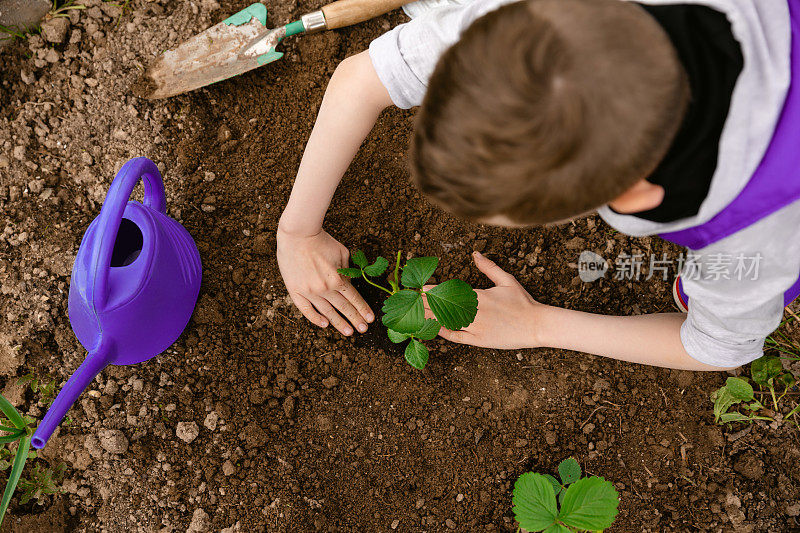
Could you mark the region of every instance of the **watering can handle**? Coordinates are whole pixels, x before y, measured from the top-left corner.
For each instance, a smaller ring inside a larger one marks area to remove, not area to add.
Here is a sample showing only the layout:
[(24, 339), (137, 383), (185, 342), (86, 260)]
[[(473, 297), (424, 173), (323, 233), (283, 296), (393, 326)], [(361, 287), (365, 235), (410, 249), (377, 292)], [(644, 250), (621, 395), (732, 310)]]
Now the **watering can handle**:
[(115, 177), (109, 189), (100, 213), (95, 238), (95, 244), (89, 273), (88, 298), (96, 312), (102, 310), (106, 303), (109, 294), (108, 279), (113, 249), (126, 205), (133, 190), (140, 179), (144, 181), (144, 205), (162, 213), (166, 213), (165, 193), (161, 175), (154, 162), (144, 157), (137, 157), (126, 162)]

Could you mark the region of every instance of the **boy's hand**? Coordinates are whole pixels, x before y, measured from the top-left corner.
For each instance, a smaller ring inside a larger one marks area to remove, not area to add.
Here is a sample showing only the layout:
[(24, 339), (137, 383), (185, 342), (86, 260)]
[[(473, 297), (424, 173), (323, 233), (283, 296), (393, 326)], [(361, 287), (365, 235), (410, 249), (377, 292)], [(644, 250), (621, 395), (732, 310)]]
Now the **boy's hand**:
[(374, 315), (369, 306), (346, 278), (340, 275), (335, 269), (349, 266), (349, 250), (323, 230), (312, 236), (292, 234), (279, 229), (277, 235), (277, 258), (281, 274), (289, 294), (295, 304), (306, 318), (316, 325), (325, 328), (330, 323), (340, 332), (345, 335), (352, 335), (355, 329), (363, 333), (367, 330), (367, 323), (374, 321)]
[[(484, 290), (477, 290), (478, 298), (478, 310), (475, 321), (466, 328), (458, 331), (453, 331), (442, 328), (439, 335), (449, 341), (496, 349), (519, 349), (539, 346), (536, 311), (545, 306), (535, 301), (513, 276), (504, 271), (496, 263), (474, 251), (473, 256), (477, 268), (487, 276), (497, 286)], [(434, 317), (426, 305), (426, 317), (430, 318)]]

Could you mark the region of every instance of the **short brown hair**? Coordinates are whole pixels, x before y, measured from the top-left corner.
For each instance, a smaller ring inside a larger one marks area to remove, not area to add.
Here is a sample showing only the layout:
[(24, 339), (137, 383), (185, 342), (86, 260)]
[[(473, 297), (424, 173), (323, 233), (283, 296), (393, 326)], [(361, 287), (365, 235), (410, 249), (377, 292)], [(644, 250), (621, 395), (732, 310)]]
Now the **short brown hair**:
[(437, 204), (458, 215), (476, 220), (502, 214), (521, 224), (556, 222), (591, 210), (611, 201), (650, 173), (666, 153), (682, 121), (688, 99), (688, 81), (667, 34), (645, 10), (634, 3), (618, 0), (530, 0), (506, 5), (479, 18), (466, 29), (460, 40), (444, 53), (430, 79), (427, 93), (419, 113), (411, 148), (412, 177), (416, 185)]

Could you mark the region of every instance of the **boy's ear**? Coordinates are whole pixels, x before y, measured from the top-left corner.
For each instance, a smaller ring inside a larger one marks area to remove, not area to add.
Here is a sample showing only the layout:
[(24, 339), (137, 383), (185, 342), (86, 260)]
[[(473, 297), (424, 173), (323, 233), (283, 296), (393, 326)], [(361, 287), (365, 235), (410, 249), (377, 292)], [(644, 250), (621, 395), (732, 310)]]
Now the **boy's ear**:
[(614, 210), (619, 213), (626, 214), (635, 213), (650, 210), (660, 205), (664, 198), (665, 192), (663, 187), (659, 185), (653, 184), (644, 179), (642, 179), (608, 204)]

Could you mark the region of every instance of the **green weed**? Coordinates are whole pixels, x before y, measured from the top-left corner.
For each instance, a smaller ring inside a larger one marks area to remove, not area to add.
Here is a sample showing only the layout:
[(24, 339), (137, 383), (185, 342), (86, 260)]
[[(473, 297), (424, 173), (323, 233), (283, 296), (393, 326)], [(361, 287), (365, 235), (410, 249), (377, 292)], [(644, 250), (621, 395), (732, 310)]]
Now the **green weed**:
[[(4, 397), (0, 394), (0, 410), (6, 418), (0, 420), (0, 443), (5, 445), (2, 449), (5, 453), (0, 456), (0, 467), (11, 468), (0, 504), (0, 523), (1, 525), (11, 499), (20, 480), (26, 461), (30, 458), (36, 458), (36, 452), (30, 450), (31, 437), (34, 431), (33, 420), (22, 416), (16, 408)], [(18, 443), (15, 451), (11, 452), (9, 445), (14, 442)]]
[[(712, 393), (711, 400), (714, 404), (714, 413), (715, 421), (720, 424), (736, 422), (751, 423), (756, 420), (780, 423), (791, 418), (797, 426), (796, 416), (800, 408), (800, 404), (793, 406), (786, 406), (788, 400), (784, 401), (797, 383), (793, 375), (783, 369), (780, 357), (765, 355), (752, 363), (750, 367), (751, 379), (740, 377), (728, 377), (725, 385)], [(771, 404), (768, 408), (757, 396), (768, 396), (771, 400)], [(750, 379), (759, 389), (754, 389)]]

